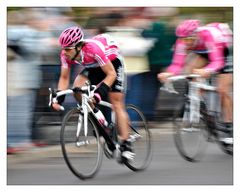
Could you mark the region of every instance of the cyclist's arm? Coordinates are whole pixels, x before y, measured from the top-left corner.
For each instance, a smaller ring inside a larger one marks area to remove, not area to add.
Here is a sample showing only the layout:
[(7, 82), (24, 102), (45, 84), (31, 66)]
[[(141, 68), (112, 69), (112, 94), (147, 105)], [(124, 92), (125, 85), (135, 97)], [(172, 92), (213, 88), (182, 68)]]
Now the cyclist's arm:
[[(61, 68), (61, 72), (58, 84), (58, 90), (64, 90), (68, 88), (70, 76), (70, 68), (66, 68), (62, 66)], [(52, 105), (53, 109), (54, 109), (58, 111), (63, 110), (60, 108), (62, 108), (61, 104), (64, 100), (65, 96), (60, 96), (63, 98), (58, 98), (58, 103), (52, 103)], [(60, 104), (59, 102), (60, 100)]]
[(224, 47), (222, 46), (217, 45), (213, 44), (211, 47), (210, 51), (209, 52), (209, 61), (210, 61), (208, 65), (204, 68), (212, 72), (215, 72), (221, 69), (224, 65)]
[(111, 87), (115, 80), (117, 76), (114, 68), (112, 63), (103, 53), (99, 52), (99, 54), (97, 54), (96, 53), (95, 58), (98, 62), (101, 68), (106, 75), (106, 76), (101, 83), (99, 83), (98, 87), (95, 91), (94, 98), (97, 103), (103, 100), (107, 99), (108, 92), (111, 90)]
[(70, 75), (70, 68), (67, 68), (62, 66), (61, 68), (61, 72), (58, 84), (58, 90), (63, 90), (67, 89), (69, 85)]
[(105, 79), (101, 82), (103, 82), (110, 87), (111, 87), (115, 80), (117, 76), (114, 68), (113, 65), (110, 60), (105, 64), (106, 65), (101, 66), (101, 68), (106, 75)]
[(101, 68), (106, 75), (105, 79), (101, 82), (104, 83), (108, 86), (111, 87), (116, 78), (116, 73), (112, 63), (106, 55), (105, 52), (105, 50), (99, 45), (101, 45), (100, 42), (98, 46), (98, 44), (93, 44), (94, 46), (91, 51), (94, 56), (94, 60), (98, 63)]
[(116, 73), (114, 68), (110, 60), (108, 62), (103, 65), (101, 65), (101, 68), (106, 75), (106, 77), (97, 85), (97, 89), (95, 90), (94, 97), (94, 103), (98, 103), (102, 100), (103, 100), (107, 99), (108, 93), (111, 89), (111, 87), (114, 82), (116, 78)]
[(224, 44), (220, 42), (218, 42), (217, 37), (213, 37), (215, 36), (209, 32), (210, 31), (204, 30), (201, 35), (202, 35), (202, 38), (206, 46), (209, 53), (208, 58), (209, 56), (209, 64), (203, 68), (206, 69), (211, 72), (215, 72), (221, 69), (224, 65)]
[(167, 73), (172, 73), (177, 75), (178, 74), (181, 72), (184, 66), (185, 61), (187, 53), (186, 50), (186, 46), (182, 41), (178, 40), (177, 39), (176, 46), (174, 52), (173, 58), (172, 60), (172, 64), (170, 64), (168, 68), (166, 70)]
[(167, 68), (165, 72), (162, 72), (157, 75), (157, 77), (161, 82), (165, 82), (169, 76), (178, 75), (182, 70), (184, 66), (185, 60), (187, 54), (186, 51), (186, 47), (184, 43), (178, 39), (176, 42), (172, 62)]

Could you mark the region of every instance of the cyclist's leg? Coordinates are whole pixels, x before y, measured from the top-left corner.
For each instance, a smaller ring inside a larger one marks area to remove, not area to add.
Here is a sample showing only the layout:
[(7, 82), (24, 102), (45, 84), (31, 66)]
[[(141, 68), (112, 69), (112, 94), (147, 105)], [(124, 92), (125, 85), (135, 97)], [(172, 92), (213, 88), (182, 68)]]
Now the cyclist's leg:
[[(208, 62), (208, 58), (207, 54), (202, 54), (190, 53), (187, 57), (185, 66), (183, 72), (185, 74), (189, 74), (193, 73), (193, 70), (196, 69), (200, 69), (204, 67)], [(204, 93), (204, 91), (200, 90), (200, 94), (203, 95)]]
[(224, 59), (225, 65), (223, 69), (221, 70), (219, 76), (218, 74), (218, 79), (217, 83), (218, 87), (218, 92), (220, 96), (223, 113), (223, 121), (227, 123), (232, 123), (233, 114), (233, 103), (231, 94), (232, 90), (233, 80), (233, 74), (232, 76), (233, 70), (233, 64), (232, 57), (228, 48), (225, 48), (224, 50), (224, 54), (225, 58)]
[(230, 95), (232, 87), (233, 80), (232, 73), (223, 73), (218, 75), (218, 82), (217, 80), (218, 86), (218, 91), (221, 99), (221, 103), (223, 112), (223, 121), (226, 123), (232, 123), (233, 114), (232, 112), (233, 108), (233, 104), (231, 95)]
[(113, 109), (116, 115), (117, 123), (119, 131), (121, 141), (122, 140), (127, 140), (129, 136), (128, 120), (128, 116), (125, 109), (124, 100), (124, 94), (120, 92), (110, 92), (109, 95), (110, 102), (112, 103), (113, 107)]
[(120, 92), (110, 92), (109, 95), (110, 102), (112, 103), (113, 109), (116, 115), (117, 125), (120, 138), (121, 149), (123, 160), (133, 160), (135, 154), (133, 151), (132, 147), (132, 143), (128, 140), (129, 138), (129, 131), (130, 133), (129, 126), (129, 118), (125, 108), (124, 99), (124, 94)]
[(120, 136), (122, 140), (127, 140), (129, 135), (128, 122), (128, 115), (126, 111), (124, 102), (125, 92), (125, 83), (124, 64), (122, 59), (120, 58), (116, 58), (116, 59), (112, 61), (114, 68), (117, 74), (117, 77), (112, 86), (112, 89), (110, 93), (109, 94), (109, 99), (113, 106), (113, 109), (116, 114), (116, 118)]
[(112, 86), (112, 90), (109, 94), (109, 99), (113, 106), (113, 109), (116, 115), (117, 125), (121, 141), (121, 144), (122, 156), (128, 159), (128, 160), (133, 159), (134, 154), (132, 151), (131, 143), (128, 141), (129, 137), (129, 119), (128, 114), (126, 111), (124, 99), (125, 95), (125, 83), (124, 64), (122, 58), (118, 58), (113, 61), (112, 62), (115, 70), (117, 74), (117, 77), (115, 81)]
[(193, 69), (199, 69), (204, 67), (207, 63), (207, 56), (205, 54), (201, 54), (192, 53), (188, 54), (188, 55), (186, 59), (186, 63), (184, 69), (184, 73), (187, 74), (191, 74), (193, 71)]

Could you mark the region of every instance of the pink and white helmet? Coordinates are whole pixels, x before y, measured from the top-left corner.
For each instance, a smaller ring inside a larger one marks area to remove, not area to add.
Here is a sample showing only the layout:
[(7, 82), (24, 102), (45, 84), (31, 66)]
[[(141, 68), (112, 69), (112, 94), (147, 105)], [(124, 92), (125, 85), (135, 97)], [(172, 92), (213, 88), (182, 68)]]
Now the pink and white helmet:
[(59, 43), (60, 43), (62, 48), (68, 48), (75, 47), (79, 42), (83, 40), (84, 35), (83, 32), (80, 27), (76, 26), (72, 27), (71, 27), (64, 30), (59, 37)]
[(176, 36), (179, 37), (186, 37), (191, 36), (200, 25), (200, 21), (198, 20), (186, 20), (184, 21), (177, 26), (176, 31)]

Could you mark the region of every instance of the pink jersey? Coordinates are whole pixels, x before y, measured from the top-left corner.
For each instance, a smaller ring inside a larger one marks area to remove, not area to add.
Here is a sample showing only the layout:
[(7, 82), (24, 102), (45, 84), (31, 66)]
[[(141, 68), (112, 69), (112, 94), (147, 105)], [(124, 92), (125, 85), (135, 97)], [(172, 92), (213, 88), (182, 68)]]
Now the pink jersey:
[[(227, 24), (219, 23), (212, 23), (205, 26), (201, 27), (198, 28), (197, 33), (198, 40), (197, 41), (192, 52), (199, 53), (208, 53), (209, 63), (205, 68), (210, 70), (213, 71), (217, 71), (221, 69), (224, 65), (224, 50), (225, 48), (230, 46), (232, 42), (232, 33), (230, 29)], [(167, 69), (167, 72), (172, 72), (170, 73), (178, 74), (182, 71), (188, 51), (186, 46), (183, 40), (179, 39), (176, 42), (175, 46), (175, 50), (173, 58), (172, 63)]]
[(101, 34), (89, 39), (85, 39), (85, 43), (80, 52), (81, 59), (80, 61), (74, 60), (75, 61), (69, 60), (61, 51), (61, 62), (63, 67), (68, 68), (73, 64), (80, 64), (84, 66), (86, 68), (93, 68), (105, 65), (108, 61), (111, 61), (117, 58), (119, 54), (119, 51), (117, 43), (107, 34)]

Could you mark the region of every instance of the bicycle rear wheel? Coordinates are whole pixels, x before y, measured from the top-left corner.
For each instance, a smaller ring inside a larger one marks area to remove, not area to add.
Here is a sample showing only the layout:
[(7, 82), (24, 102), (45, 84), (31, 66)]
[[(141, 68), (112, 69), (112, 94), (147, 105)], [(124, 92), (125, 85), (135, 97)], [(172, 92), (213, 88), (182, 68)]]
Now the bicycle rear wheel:
[(124, 162), (127, 167), (134, 171), (139, 171), (145, 169), (149, 164), (152, 158), (152, 149), (151, 138), (151, 134), (147, 126), (147, 123), (145, 118), (143, 114), (136, 106), (130, 104), (126, 106), (126, 110), (128, 114), (130, 121), (129, 120), (130, 132), (130, 137), (132, 141), (133, 149), (134, 154), (135, 152), (135, 156), (133, 161), (130, 161)]
[(77, 128), (79, 121), (79, 116), (83, 117), (81, 113), (78, 109), (71, 109), (65, 116), (63, 120), (61, 129), (60, 138), (61, 145), (63, 156), (68, 167), (74, 175), (81, 179), (85, 179), (93, 177), (98, 171), (101, 165), (103, 153), (102, 152), (101, 145), (99, 139), (99, 135), (93, 120), (89, 115), (88, 124), (88, 134), (86, 138), (84, 135), (83, 125), (80, 133), (78, 139), (76, 135), (77, 133)]
[(205, 150), (207, 146), (207, 139), (208, 137), (207, 126), (206, 122), (201, 114), (198, 122), (190, 122), (190, 104), (189, 100), (185, 97), (185, 101), (180, 103), (180, 104), (176, 109), (174, 113), (173, 119), (174, 139), (176, 147), (181, 156), (188, 161), (194, 162), (200, 160), (205, 151)]
[[(223, 123), (222, 114), (219, 112), (215, 114), (216, 118), (216, 128), (215, 130), (217, 139), (217, 143), (222, 151), (227, 154), (229, 155), (233, 155), (233, 129), (229, 127), (227, 128), (225, 124)], [(229, 143), (228, 141), (227, 143), (226, 138), (230, 139)], [(226, 141), (223, 141), (224, 140)]]

